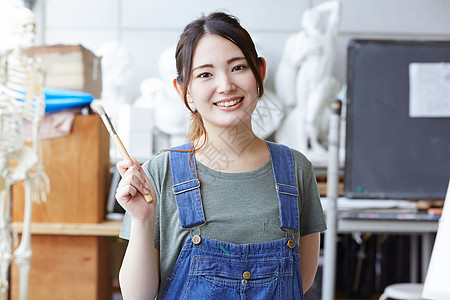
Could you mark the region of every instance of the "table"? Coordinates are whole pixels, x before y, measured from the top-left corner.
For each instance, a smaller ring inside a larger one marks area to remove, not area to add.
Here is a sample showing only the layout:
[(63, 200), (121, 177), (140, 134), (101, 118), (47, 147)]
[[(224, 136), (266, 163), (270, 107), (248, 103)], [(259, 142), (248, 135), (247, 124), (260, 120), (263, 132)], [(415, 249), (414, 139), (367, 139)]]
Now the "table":
[[(437, 232), (438, 224), (438, 219), (416, 211), (414, 202), (399, 200), (358, 200), (341, 197), (337, 199), (336, 211), (336, 234), (343, 233), (365, 232), (394, 234), (407, 234), (411, 236), (411, 282), (418, 282), (418, 266), (417, 264), (419, 252), (419, 236), (422, 236), (422, 255), (421, 259), (422, 271), (420, 280), (423, 282), (425, 278), (431, 255), (433, 244), (433, 235)], [(323, 283), (324, 287), (334, 287), (335, 279), (335, 274), (329, 275), (323, 277)], [(332, 249), (323, 249), (332, 253), (336, 253), (337, 244), (333, 243), (324, 243), (325, 247), (335, 247)], [(323, 197), (325, 216), (330, 215), (329, 207), (334, 207), (326, 205), (327, 199)], [(332, 227), (327, 230), (334, 230)]]
[(405, 219), (382, 219), (349, 217), (346, 212), (338, 212), (338, 233), (368, 232), (377, 233), (406, 234), (411, 235), (411, 251), (410, 256), (411, 262), (410, 281), (415, 283), (419, 282), (417, 260), (419, 253), (418, 249), (419, 245), (419, 236), (422, 236), (422, 254), (421, 261), (422, 269), (420, 281), (421, 283), (425, 278), (428, 266), (430, 261), (433, 244), (433, 237), (437, 230), (438, 224), (437, 219), (431, 217), (429, 218), (423, 218), (423, 213), (417, 213), (418, 218), (417, 220)]

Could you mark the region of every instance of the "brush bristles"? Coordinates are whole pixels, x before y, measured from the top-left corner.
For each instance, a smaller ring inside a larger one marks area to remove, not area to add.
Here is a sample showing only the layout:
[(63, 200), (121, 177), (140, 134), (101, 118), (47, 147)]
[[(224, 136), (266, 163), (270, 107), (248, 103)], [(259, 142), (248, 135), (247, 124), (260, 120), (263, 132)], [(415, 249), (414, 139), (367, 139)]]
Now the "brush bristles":
[(96, 111), (99, 115), (103, 115), (106, 114), (106, 113), (102, 105), (96, 105), (93, 107), (94, 111)]

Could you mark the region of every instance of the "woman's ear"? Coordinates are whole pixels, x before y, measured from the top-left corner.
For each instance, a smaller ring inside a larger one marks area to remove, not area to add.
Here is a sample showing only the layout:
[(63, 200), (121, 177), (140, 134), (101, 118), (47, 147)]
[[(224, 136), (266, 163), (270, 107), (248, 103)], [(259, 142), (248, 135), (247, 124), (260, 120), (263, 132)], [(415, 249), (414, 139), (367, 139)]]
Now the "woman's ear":
[[(184, 100), (184, 88), (183, 86), (179, 84), (178, 80), (176, 78), (174, 79), (173, 80), (173, 85), (176, 91), (180, 97), (180, 98)], [(189, 91), (188, 90), (186, 95), (187, 97), (187, 101), (188, 103), (192, 103), (193, 102), (189, 93)]]
[(259, 68), (260, 73), (262, 80), (263, 81), (264, 81), (266, 74), (266, 62), (264, 58), (263, 57), (259, 57), (259, 59), (261, 62), (261, 64)]
[(176, 91), (181, 98), (183, 98), (183, 90), (181, 85), (179, 85), (178, 81), (175, 77), (173, 80), (173, 85)]

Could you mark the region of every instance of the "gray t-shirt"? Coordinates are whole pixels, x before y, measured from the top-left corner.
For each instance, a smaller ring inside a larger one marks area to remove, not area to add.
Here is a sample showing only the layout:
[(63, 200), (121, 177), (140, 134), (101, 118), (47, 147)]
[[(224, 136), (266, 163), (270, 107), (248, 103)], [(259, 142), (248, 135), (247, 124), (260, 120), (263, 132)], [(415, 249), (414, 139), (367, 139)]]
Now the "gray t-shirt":
[[(280, 228), (279, 223), (278, 203), (271, 162), (254, 171), (241, 173), (225, 173), (212, 170), (197, 162), (198, 175), (201, 182), (201, 192), (206, 224), (201, 227), (202, 236), (214, 239), (238, 244), (255, 243), (276, 240), (286, 237), (286, 232)], [(160, 281), (159, 298), (163, 295), (175, 263), (183, 245), (190, 233), (182, 228), (179, 222), (176, 201), (172, 191), (172, 179), (170, 170), (169, 153), (167, 150), (156, 155), (142, 166), (149, 177), (157, 195), (157, 210), (155, 230), (155, 247), (160, 249)], [(301, 236), (323, 231), (326, 227), (316, 181), (311, 164), (306, 157), (296, 150), (292, 150), (299, 194), (300, 232), (294, 235), (297, 240)], [(129, 240), (131, 218), (126, 214), (122, 226), (120, 237)], [(194, 234), (198, 234), (198, 229), (194, 229)]]

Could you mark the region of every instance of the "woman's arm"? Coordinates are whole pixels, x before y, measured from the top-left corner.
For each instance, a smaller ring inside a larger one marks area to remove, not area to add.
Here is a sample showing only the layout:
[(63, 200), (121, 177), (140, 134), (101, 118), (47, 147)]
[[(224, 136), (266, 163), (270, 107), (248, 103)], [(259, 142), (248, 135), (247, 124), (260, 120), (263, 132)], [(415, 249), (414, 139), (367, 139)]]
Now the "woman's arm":
[(314, 281), (318, 265), (318, 261), (320, 249), (320, 233), (313, 233), (300, 238), (299, 247), (300, 263), (303, 287), (303, 292), (306, 293), (312, 285)]
[[(156, 213), (156, 195), (150, 181), (141, 167), (136, 160), (131, 161), (121, 161), (116, 165), (122, 177), (116, 192), (116, 199), (124, 209), (128, 212), (131, 217), (131, 222), (129, 242), (125, 254), (119, 274), (119, 280), (122, 294), (124, 299), (138, 300), (141, 299), (154, 299), (157, 295), (159, 284), (159, 252), (154, 245), (154, 237)], [(149, 192), (154, 200), (150, 203), (146, 202), (143, 195)]]
[(148, 224), (147, 220), (141, 221), (132, 219), (130, 237), (129, 241), (119, 274), (119, 279), (122, 295), (125, 300), (128, 299), (136, 300), (143, 299), (154, 299), (157, 295), (159, 284), (159, 250), (154, 248), (154, 224)]

